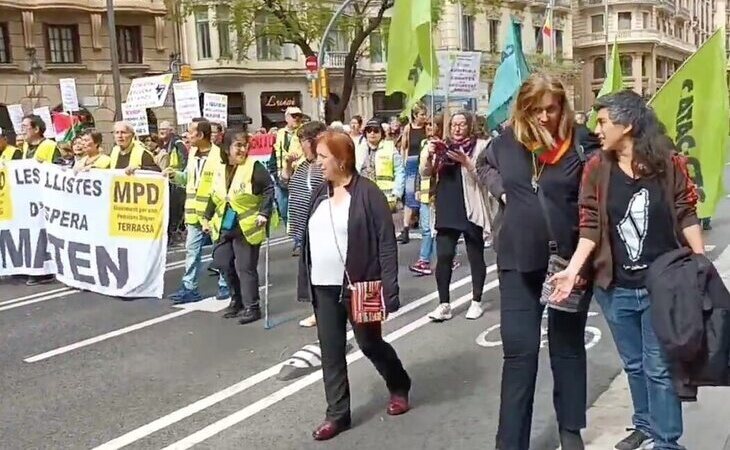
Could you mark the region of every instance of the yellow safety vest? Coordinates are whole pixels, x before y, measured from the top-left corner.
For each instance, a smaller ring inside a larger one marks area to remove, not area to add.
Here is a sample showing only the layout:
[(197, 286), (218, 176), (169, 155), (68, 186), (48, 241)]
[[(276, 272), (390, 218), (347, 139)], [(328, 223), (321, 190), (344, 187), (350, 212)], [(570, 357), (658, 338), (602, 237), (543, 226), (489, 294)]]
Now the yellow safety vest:
[(193, 225), (199, 225), (200, 219), (205, 213), (210, 196), (213, 189), (213, 182), (215, 174), (219, 167), (224, 167), (222, 163), (220, 154), (221, 150), (217, 145), (211, 143), (211, 148), (202, 169), (198, 175), (197, 170), (197, 163), (198, 159), (196, 156), (197, 148), (191, 148), (186, 169), (186, 198), (184, 206), (184, 219), (186, 224)]
[[(425, 177), (420, 174), (420, 184), (419, 188), (420, 192), (419, 201), (422, 203), (426, 204), (430, 203), (430, 177)], [(420, 168), (425, 164), (426, 160), (430, 157), (428, 147), (428, 140), (424, 140), (422, 144), (422, 148), (419, 157), (419, 175), (420, 173)]]
[(274, 150), (277, 161), (277, 167), (279, 171), (283, 170), (285, 157), (290, 153), (294, 153), (300, 155), (300, 159), (292, 166), (295, 168), (301, 160), (303, 156), (303, 151), (297, 134), (297, 130), (294, 130), (291, 134), (289, 146), (288, 150), (284, 148), (287, 130), (285, 128), (278, 130), (276, 140), (274, 146)]
[[(131, 153), (128, 167), (134, 168), (140, 168), (142, 165), (142, 158), (145, 153), (152, 154), (139, 140), (133, 140)], [(112, 150), (110, 160), (110, 169), (126, 169), (127, 167), (116, 167), (121, 150), (119, 146), (115, 145)]]
[[(35, 153), (34, 157), (38, 162), (43, 163), (52, 163), (54, 154), (56, 147), (56, 142), (52, 140), (48, 139), (44, 139), (39, 145)], [(24, 158), (27, 158), (29, 148), (29, 144), (25, 141), (23, 148), (23, 152)]]
[(178, 156), (178, 152), (176, 148), (173, 146), (171, 150), (169, 162), (169, 167), (175, 170), (179, 170), (181, 169), (180, 164), (180, 160)]
[(376, 184), (385, 195), (389, 203), (394, 204), (396, 200), (392, 193), (395, 186), (395, 176), (394, 157), (396, 150), (393, 141), (381, 141), (375, 155), (375, 180)]
[[(92, 163), (91, 167), (101, 169), (109, 169), (111, 166), (111, 157), (104, 154), (99, 154), (96, 160)], [(86, 166), (86, 161), (88, 160), (89, 156), (83, 156), (79, 162), (83, 168)]]
[[(0, 160), (8, 160), (8, 161), (13, 159), (15, 152), (17, 152), (18, 148), (11, 145), (8, 145), (0, 155)], [(21, 158), (25, 159), (25, 152), (23, 152)]]
[[(252, 179), (256, 161), (252, 158), (248, 158), (236, 168), (230, 187), (226, 189), (226, 165), (220, 165), (216, 171), (213, 190), (211, 194), (211, 198), (216, 206), (214, 218), (210, 221), (211, 235), (215, 243), (220, 238), (223, 217), (224, 217), (227, 205), (236, 213), (238, 224), (244, 237), (249, 244), (254, 246), (262, 244), (266, 237), (266, 225), (257, 226), (256, 222), (263, 200), (262, 196), (253, 194), (253, 186)], [(278, 217), (275, 211), (272, 211), (271, 226), (275, 228), (278, 224)]]

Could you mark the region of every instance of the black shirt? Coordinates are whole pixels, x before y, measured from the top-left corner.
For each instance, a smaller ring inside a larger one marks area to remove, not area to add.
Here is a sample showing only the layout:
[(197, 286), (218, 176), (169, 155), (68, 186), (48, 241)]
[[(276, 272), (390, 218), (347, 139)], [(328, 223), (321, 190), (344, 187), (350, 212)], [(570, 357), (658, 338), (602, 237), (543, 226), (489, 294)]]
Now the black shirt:
[(657, 257), (678, 247), (673, 232), (673, 222), (668, 203), (664, 197), (659, 179), (632, 179), (617, 164), (613, 163), (610, 176), (607, 203), (614, 268), (614, 283), (617, 287), (636, 289), (645, 287), (645, 279), (647, 268)]
[(459, 163), (442, 168), (439, 174), (435, 190), (435, 229), (450, 229), (465, 232), (469, 229), (469, 222), (466, 213), (461, 166)]
[[(154, 158), (150, 152), (144, 151), (142, 157), (140, 170), (156, 171), (158, 172), (161, 170), (157, 164), (155, 163)], [(125, 154), (119, 151), (116, 167), (112, 167), (111, 169), (126, 169), (129, 165), (131, 155), (131, 151)]]
[[(499, 270), (515, 270), (521, 272), (543, 271), (547, 268), (550, 238), (544, 213), (531, 183), (533, 171), (532, 154), (517, 141), (511, 128), (507, 128), (493, 140), (485, 152), (485, 158), (477, 162), (478, 171), (483, 172), (479, 166), (486, 163), (490, 170), (486, 182), (492, 194), (498, 198), (505, 192), (507, 201), (502, 210), (501, 224), (495, 246)], [(584, 162), (573, 144), (569, 149), (555, 165), (545, 165), (538, 182), (547, 202), (550, 222), (556, 234), (555, 239), (559, 245), (558, 253), (568, 260), (577, 246), (579, 221), (578, 196)]]
[(411, 127), (409, 134), (409, 141), (408, 156), (416, 156), (420, 155), (422, 141), (426, 138), (426, 134), (425, 127), (419, 128), (415, 128)]

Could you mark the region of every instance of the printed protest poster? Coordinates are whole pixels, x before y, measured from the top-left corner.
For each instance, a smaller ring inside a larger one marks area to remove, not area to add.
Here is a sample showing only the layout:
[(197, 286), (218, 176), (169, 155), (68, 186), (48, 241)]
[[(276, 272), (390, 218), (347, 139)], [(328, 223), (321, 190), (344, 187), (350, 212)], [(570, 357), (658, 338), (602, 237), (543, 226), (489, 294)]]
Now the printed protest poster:
[(481, 60), (481, 52), (436, 51), (439, 64), (439, 82), (434, 94), (438, 96), (443, 96), (447, 95), (451, 97), (462, 98), (477, 98), (479, 91)]
[(204, 93), (204, 98), (203, 117), (209, 120), (209, 121), (221, 124), (227, 127), (227, 117), (228, 111), (227, 107), (228, 103), (227, 96), (222, 94)]
[(56, 139), (56, 132), (52, 120), (50, 110), (48, 106), (38, 108), (34, 108), (33, 114), (40, 116), (44, 122), (46, 126), (46, 130), (43, 136), (48, 139)]
[(18, 135), (22, 134), (22, 120), (25, 115), (22, 106), (19, 104), (13, 104), (11, 105), (7, 105), (7, 110), (15, 132), (17, 136)]
[(267, 161), (271, 156), (275, 142), (277, 136), (270, 134), (258, 134), (251, 137), (248, 155), (253, 158), (259, 161)]
[(0, 275), (33, 275), (54, 274), (58, 280), (69, 286), (111, 296), (126, 297), (161, 297), (163, 293), (163, 278), (166, 264), (168, 193), (167, 179), (158, 174), (139, 172), (133, 177), (126, 177), (121, 170), (94, 170), (77, 174), (58, 166), (38, 163), (32, 159), (8, 162), (5, 187), (0, 192), (0, 199), (4, 199), (9, 185), (12, 195), (12, 204), (8, 206), (4, 200), (0, 220)]
[(177, 121), (178, 125), (185, 125), (191, 123), (193, 119), (197, 118), (201, 116), (198, 86), (197, 80), (192, 81), (182, 82), (173, 84), (173, 90), (175, 101), (175, 106)]
[(161, 75), (137, 78), (132, 80), (127, 96), (126, 104), (142, 108), (157, 108), (163, 106), (169, 90), (170, 85), (172, 81), (172, 74), (163, 74)]
[(69, 112), (79, 111), (79, 103), (77, 94), (76, 83), (74, 78), (64, 78), (59, 80), (62, 102), (64, 111)]
[(131, 124), (137, 136), (145, 136), (150, 134), (149, 129), (149, 124), (147, 116), (147, 112), (145, 108), (137, 107), (123, 103), (122, 106), (122, 110), (123, 120)]

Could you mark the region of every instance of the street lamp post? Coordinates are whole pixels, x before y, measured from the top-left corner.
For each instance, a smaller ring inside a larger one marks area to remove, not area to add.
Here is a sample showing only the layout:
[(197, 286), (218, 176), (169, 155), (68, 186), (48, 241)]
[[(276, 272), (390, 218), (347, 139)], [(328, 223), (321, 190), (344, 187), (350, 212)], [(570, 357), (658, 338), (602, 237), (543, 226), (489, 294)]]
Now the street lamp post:
[(119, 120), (122, 118), (121, 95), (121, 79), (119, 65), (119, 60), (114, 9), (113, 0), (106, 0), (107, 12), (107, 18), (112, 68), (112, 74), (115, 105), (115, 120)]

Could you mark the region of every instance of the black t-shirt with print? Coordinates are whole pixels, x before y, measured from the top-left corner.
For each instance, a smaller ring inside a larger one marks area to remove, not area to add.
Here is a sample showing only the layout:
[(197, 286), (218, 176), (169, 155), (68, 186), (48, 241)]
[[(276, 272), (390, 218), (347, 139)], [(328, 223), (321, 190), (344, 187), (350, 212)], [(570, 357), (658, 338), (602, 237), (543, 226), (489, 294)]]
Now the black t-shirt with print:
[(611, 235), (611, 242), (614, 265), (614, 285), (618, 287), (636, 289), (645, 287), (645, 277), (648, 268), (660, 255), (677, 248), (670, 208), (664, 196), (660, 180), (655, 178), (632, 179), (614, 162), (611, 171), (608, 193), (607, 205)]

